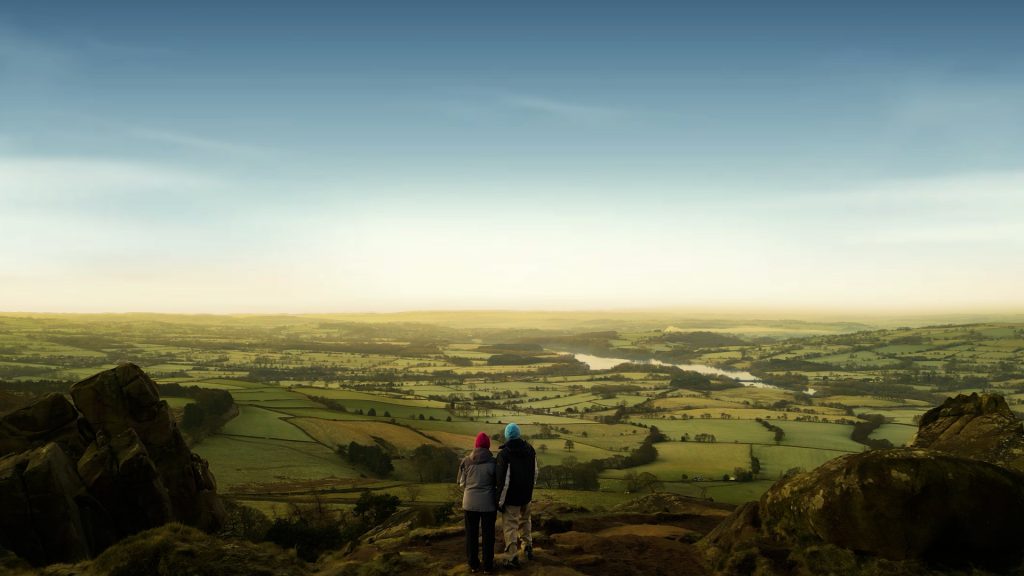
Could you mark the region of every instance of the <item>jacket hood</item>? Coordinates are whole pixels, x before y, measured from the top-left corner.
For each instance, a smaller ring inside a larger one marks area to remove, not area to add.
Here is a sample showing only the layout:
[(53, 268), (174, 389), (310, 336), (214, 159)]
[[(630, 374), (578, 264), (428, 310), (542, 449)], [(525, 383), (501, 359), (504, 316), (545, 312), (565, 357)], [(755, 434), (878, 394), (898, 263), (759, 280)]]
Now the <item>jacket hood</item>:
[(510, 440), (499, 447), (502, 451), (506, 449), (512, 452), (528, 452), (530, 449), (530, 445), (525, 441), (520, 438)]
[(481, 447), (474, 449), (470, 456), (471, 460), (476, 463), (484, 463), (495, 460), (492, 454), (489, 449)]

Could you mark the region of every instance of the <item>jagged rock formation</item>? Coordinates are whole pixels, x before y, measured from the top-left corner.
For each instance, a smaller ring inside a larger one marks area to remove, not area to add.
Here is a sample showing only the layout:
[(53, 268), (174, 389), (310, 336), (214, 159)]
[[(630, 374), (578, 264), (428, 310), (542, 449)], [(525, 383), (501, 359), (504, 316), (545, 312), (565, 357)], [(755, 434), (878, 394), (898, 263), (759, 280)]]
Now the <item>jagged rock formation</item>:
[(89, 552), (89, 538), (86, 532), (75, 499), (84, 494), (84, 488), (75, 471), (74, 464), (57, 444), (51, 443), (43, 447), (0, 459), (0, 525), (4, 545), (35, 564), (56, 561), (76, 560), (87, 556)]
[(922, 416), (917, 433), (909, 446), (946, 452), (960, 456), (982, 460), (1024, 472), (1024, 425), (1011, 410), (1002, 396), (975, 393), (969, 396), (959, 395), (955, 398), (948, 398), (942, 405), (930, 410)]
[(1017, 526), (1024, 515), (1024, 475), (1008, 467), (1018, 462), (1022, 438), (1021, 425), (1001, 397), (972, 395), (950, 399), (924, 416), (913, 448), (881, 450), (839, 457), (810, 472), (794, 475), (775, 484), (759, 501), (742, 505), (700, 543), (718, 571), (728, 574), (750, 573), (755, 567), (767, 574), (813, 574), (824, 562), (845, 573), (893, 570), (878, 563), (899, 562), (899, 570), (915, 574), (940, 569), (975, 567), (999, 571), (1019, 568), (1024, 560), (1024, 535)]
[[(160, 399), (156, 384), (138, 366), (127, 364), (98, 374), (72, 386), (71, 393), (76, 405), (96, 432), (94, 452), (107, 452), (108, 463), (143, 463), (141, 468), (129, 467), (128, 471), (139, 474), (138, 478), (149, 479), (153, 485), (149, 490), (150, 495), (141, 497), (158, 507), (165, 491), (171, 510), (170, 518), (203, 529), (216, 529), (224, 512), (215, 494), (216, 485), (207, 463), (189, 450), (165, 402)], [(147, 459), (155, 470), (148, 470)]]
[(43, 445), (48, 442), (56, 442), (73, 459), (80, 457), (85, 450), (92, 432), (69, 400), (61, 394), (48, 394), (39, 401), (8, 414), (0, 419), (0, 455), (25, 451)]
[(56, 393), (0, 418), (0, 511), (0, 545), (37, 565), (59, 561), (68, 562), (95, 556), (117, 539), (174, 520), (207, 530), (217, 529), (224, 514), (208, 464), (188, 449), (165, 403), (160, 400), (155, 383), (136, 365), (126, 364), (75, 384), (70, 391), (75, 405)]

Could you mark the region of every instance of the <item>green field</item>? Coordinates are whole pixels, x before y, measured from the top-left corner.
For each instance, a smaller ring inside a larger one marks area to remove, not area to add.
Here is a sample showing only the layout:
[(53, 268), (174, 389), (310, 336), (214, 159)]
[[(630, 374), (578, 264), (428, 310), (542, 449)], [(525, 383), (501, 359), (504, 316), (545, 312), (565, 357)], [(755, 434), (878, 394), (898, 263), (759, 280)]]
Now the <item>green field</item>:
[(239, 409), (239, 415), (227, 423), (221, 430), (221, 434), (232, 436), (286, 440), (300, 442), (314, 442), (309, 436), (288, 422), (281, 419), (289, 417), (288, 415), (249, 405), (241, 405)]
[(750, 469), (750, 446), (743, 444), (729, 444), (721, 445), (690, 442), (668, 442), (656, 444), (659, 454), (658, 459), (653, 463), (626, 470), (611, 470), (604, 473), (602, 478), (621, 479), (627, 472), (650, 472), (663, 481), (678, 481), (684, 473), (689, 477), (701, 475), (709, 479), (719, 479), (724, 474), (732, 474), (735, 468)]
[[(0, 315), (0, 386), (7, 399), (27, 399), (50, 390), (64, 391), (76, 381), (127, 360), (139, 364), (158, 382), (230, 391), (239, 414), (194, 448), (209, 460), (223, 490), (269, 507), (327, 490), (333, 505), (348, 505), (363, 486), (399, 494), (414, 475), (407, 457), (421, 442), (467, 453), (477, 432), (500, 435), (509, 421), (519, 423), (545, 466), (623, 456), (641, 445), (652, 426), (667, 435), (653, 464), (601, 472), (601, 492), (539, 491), (540, 497), (607, 507), (626, 499), (622, 478), (629, 473), (650, 472), (662, 480), (666, 490), (733, 503), (756, 498), (786, 470), (813, 468), (836, 456), (865, 450), (849, 437), (860, 414), (881, 414), (889, 420), (871, 435), (901, 445), (914, 436), (916, 418), (951, 394), (992, 391), (1005, 394), (1014, 410), (1024, 404), (1024, 322), (945, 325), (872, 319), (864, 322), (695, 317), (669, 313), (421, 313), (386, 315), (229, 316), (105, 315)], [(749, 371), (773, 386), (740, 387), (721, 380), (707, 388), (678, 380), (680, 371), (648, 364), (613, 370), (591, 370), (558, 357), (567, 350), (608, 358), (706, 364), (724, 369)], [(394, 454), (396, 472), (383, 480), (351, 467), (334, 452), (337, 445), (352, 442), (383, 445)], [(753, 482), (722, 481), (723, 476), (751, 467), (754, 455), (762, 468)], [(447, 484), (431, 484), (422, 498), (439, 502), (449, 499)], [(178, 418), (193, 398), (165, 397)], [(753, 418), (761, 418), (785, 431), (781, 441)], [(697, 435), (713, 435), (713, 442), (695, 442)]]
[(211, 467), (222, 490), (230, 493), (233, 486), (242, 485), (336, 478), (356, 478), (360, 474), (342, 462), (332, 450), (313, 442), (297, 442), (217, 435), (206, 439), (195, 447), (195, 451), (211, 462)]
[(753, 448), (754, 455), (759, 459), (761, 467), (760, 478), (774, 480), (780, 477), (784, 473), (794, 468), (798, 468), (806, 470), (811, 470), (832, 459), (847, 453), (842, 451), (811, 448), (806, 448), (780, 445), (778, 446), (757, 446)]

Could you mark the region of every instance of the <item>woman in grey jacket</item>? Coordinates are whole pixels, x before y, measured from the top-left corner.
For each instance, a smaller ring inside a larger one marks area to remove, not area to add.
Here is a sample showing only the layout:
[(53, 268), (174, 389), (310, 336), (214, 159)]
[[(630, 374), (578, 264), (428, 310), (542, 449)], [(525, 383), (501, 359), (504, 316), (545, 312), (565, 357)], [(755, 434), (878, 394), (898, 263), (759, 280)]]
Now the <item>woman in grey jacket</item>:
[(483, 541), (483, 570), (491, 574), (494, 570), (495, 523), (497, 511), (496, 472), (496, 462), (490, 451), (490, 439), (486, 433), (480, 432), (476, 438), (474, 451), (461, 461), (458, 473), (458, 485), (464, 489), (462, 506), (464, 511), (466, 534), (466, 552), (471, 573), (481, 570), (481, 562), (478, 556), (478, 539), (482, 531)]

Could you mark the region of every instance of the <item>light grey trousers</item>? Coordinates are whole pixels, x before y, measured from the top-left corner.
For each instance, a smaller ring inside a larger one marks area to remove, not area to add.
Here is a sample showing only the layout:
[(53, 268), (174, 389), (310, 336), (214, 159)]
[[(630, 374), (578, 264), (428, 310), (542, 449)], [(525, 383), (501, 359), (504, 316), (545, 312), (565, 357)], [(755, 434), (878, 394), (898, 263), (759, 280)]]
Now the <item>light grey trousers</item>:
[(521, 506), (505, 505), (505, 511), (502, 515), (502, 528), (505, 545), (505, 551), (511, 557), (517, 556), (520, 541), (523, 546), (532, 546), (532, 528), (529, 504)]

